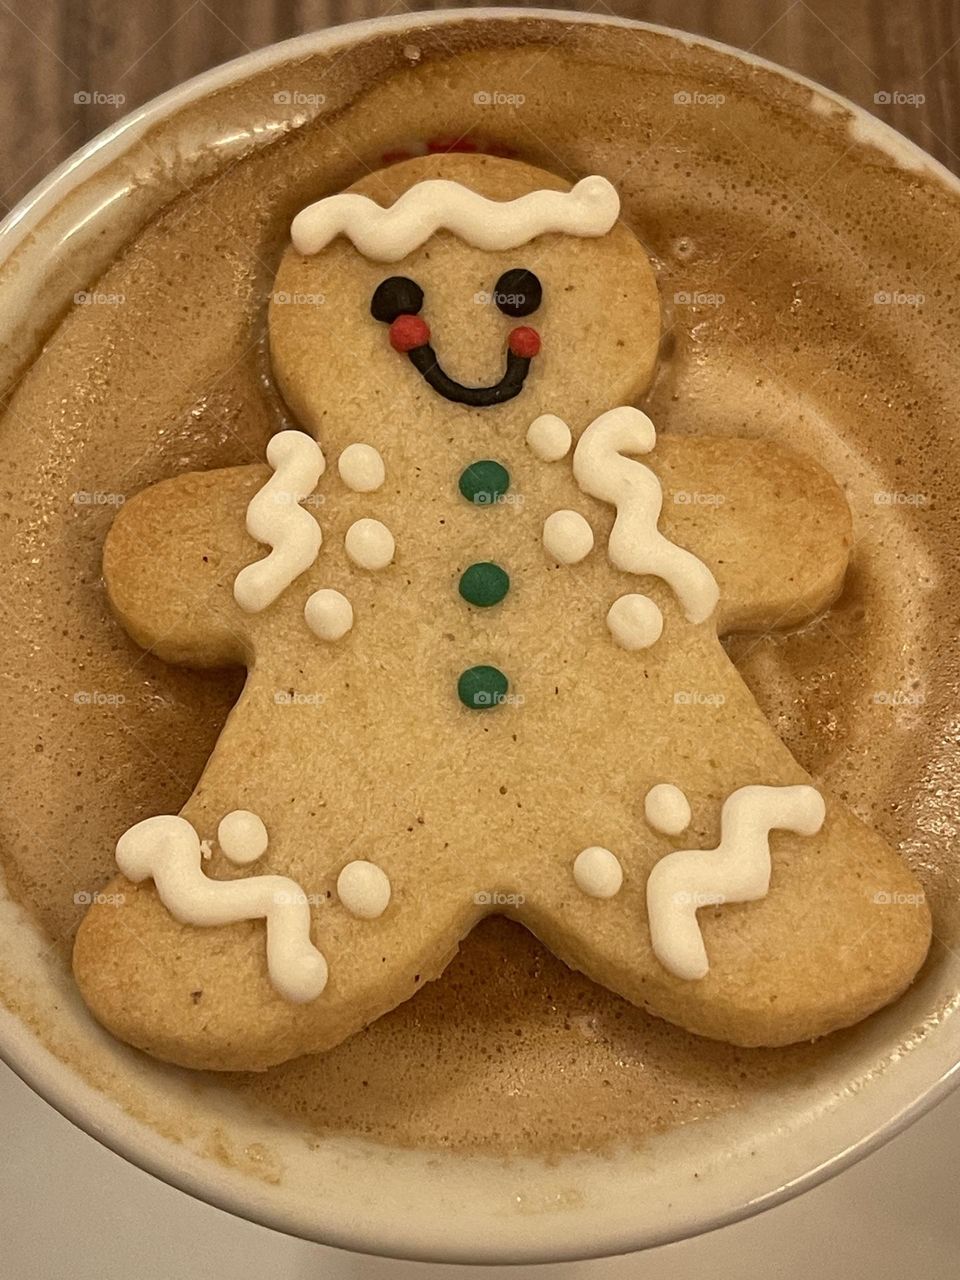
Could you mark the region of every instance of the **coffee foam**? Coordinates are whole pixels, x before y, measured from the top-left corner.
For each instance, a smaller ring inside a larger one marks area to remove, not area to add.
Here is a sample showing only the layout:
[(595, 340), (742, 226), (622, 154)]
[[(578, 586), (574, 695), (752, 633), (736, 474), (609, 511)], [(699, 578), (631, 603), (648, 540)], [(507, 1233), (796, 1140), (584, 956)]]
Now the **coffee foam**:
[[(781, 735), (803, 765), (904, 851), (932, 899), (940, 937), (955, 942), (959, 859), (951, 846), (956, 810), (957, 569), (948, 549), (956, 542), (956, 308), (938, 276), (958, 240), (959, 206), (931, 179), (850, 147), (845, 117), (809, 113), (808, 92), (730, 62), (714, 51), (643, 33), (581, 28), (557, 44), (554, 24), (503, 22), (472, 26), (418, 32), (415, 67), (400, 37), (379, 38), (344, 56), (308, 59), (219, 94), (209, 118), (267, 116), (277, 89), (325, 90), (333, 117), (238, 161), (152, 219), (95, 287), (122, 300), (75, 307), (10, 400), (1, 459), (10, 531), (0, 549), (8, 576), (3, 858), (11, 890), (52, 939), (64, 966), (84, 901), (110, 877), (116, 836), (147, 813), (177, 810), (191, 790), (241, 684), (241, 672), (202, 674), (171, 668), (138, 651), (110, 618), (100, 578), (100, 547), (118, 501), (148, 484), (183, 471), (255, 461), (285, 419), (258, 348), (267, 291), (294, 212), (320, 195), (341, 189), (399, 145), (473, 132), (570, 180), (598, 171), (618, 183), (625, 217), (654, 254), (667, 317), (663, 364), (646, 407), (660, 431), (771, 435), (819, 457), (847, 488), (859, 537), (845, 593), (829, 616), (793, 635), (733, 639), (727, 647)], [(653, 1132), (744, 1105), (819, 1070), (859, 1043), (857, 1028), (818, 1046), (752, 1052), (704, 1042), (648, 1017), (560, 965), (517, 925), (491, 919), (475, 931), (439, 982), (332, 1053), (226, 1082), (246, 1103), (308, 1128), (428, 1147), (538, 1152), (642, 1141)], [(515, 85), (525, 101), (513, 110), (473, 102), (477, 91)], [(882, 294), (926, 294), (923, 304), (873, 301)], [(696, 105), (697, 92), (724, 96), (722, 105)], [(161, 135), (149, 142), (161, 155), (173, 145)], [(3, 992), (29, 1014), (24, 992)]]

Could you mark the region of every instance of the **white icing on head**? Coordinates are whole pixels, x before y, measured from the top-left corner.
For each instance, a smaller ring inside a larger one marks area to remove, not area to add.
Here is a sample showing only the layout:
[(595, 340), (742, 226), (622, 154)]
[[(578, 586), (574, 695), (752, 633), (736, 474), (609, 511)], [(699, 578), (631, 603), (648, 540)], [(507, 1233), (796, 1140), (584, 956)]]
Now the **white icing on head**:
[(657, 604), (648, 597), (641, 594), (631, 593), (619, 597), (610, 608), (607, 614), (607, 625), (616, 643), (626, 650), (636, 651), (648, 648), (658, 641), (663, 631), (663, 616)]
[(646, 893), (651, 942), (655, 953), (666, 970), (687, 981), (703, 978), (710, 968), (696, 913), (699, 907), (726, 903), (756, 901), (768, 893), (771, 871), (769, 832), (775, 828), (810, 836), (819, 832), (825, 817), (825, 803), (819, 792), (811, 786), (754, 786), (743, 787), (728, 797), (721, 812), (721, 841), (714, 850), (678, 850), (657, 861), (648, 879)]
[(305, 619), (309, 628), (318, 638), (328, 641), (337, 641), (347, 634), (353, 626), (354, 616), (350, 601), (341, 593), (334, 589), (321, 589), (311, 594), (306, 602), (304, 610)]
[(337, 881), (337, 894), (344, 908), (353, 915), (365, 919), (375, 919), (382, 915), (391, 900), (391, 885), (389, 879), (380, 867), (368, 861), (358, 860), (346, 864), (339, 874)]
[(593, 531), (586, 519), (578, 512), (571, 510), (559, 510), (547, 517), (543, 527), (543, 543), (548, 553), (561, 564), (573, 565), (581, 561), (592, 551), (594, 543)]
[(527, 430), (526, 441), (532, 452), (542, 461), (551, 462), (560, 460), (568, 453), (572, 443), (572, 434), (569, 427), (561, 418), (551, 414), (544, 414), (535, 419)]
[(569, 191), (538, 190), (509, 201), (493, 201), (456, 182), (442, 179), (426, 179), (409, 188), (387, 209), (365, 196), (349, 192), (329, 196), (305, 208), (293, 220), (290, 237), (297, 252), (306, 255), (317, 253), (339, 235), (345, 235), (362, 255), (379, 262), (396, 262), (424, 244), (437, 230), (446, 229), (477, 249), (492, 251), (514, 249), (547, 232), (595, 238), (608, 232), (619, 217), (620, 201), (615, 187), (601, 176), (584, 177)]
[(656, 443), (656, 434), (650, 419), (637, 409), (625, 405), (602, 414), (589, 425), (578, 442), (573, 459), (573, 474), (582, 491), (616, 506), (617, 514), (608, 544), (608, 558), (616, 568), (639, 575), (649, 574), (660, 577), (673, 589), (690, 622), (701, 623), (711, 615), (719, 599), (719, 588), (710, 570), (692, 554), (666, 539), (656, 528), (662, 505), (662, 489), (655, 473), (630, 455), (650, 453)]
[(391, 532), (382, 522), (369, 518), (363, 518), (351, 524), (345, 535), (344, 544), (347, 555), (358, 567), (373, 571), (382, 569), (391, 563), (395, 552), (395, 541)]
[(248, 865), (258, 860), (265, 853), (268, 846), (268, 833), (263, 821), (255, 813), (244, 810), (235, 810), (225, 816), (219, 823), (217, 837), (221, 850), (228, 859), (237, 865)]
[(313, 946), (310, 937), (310, 909), (304, 892), (294, 880), (269, 874), (222, 881), (209, 878), (203, 873), (200, 841), (192, 825), (180, 816), (164, 815), (146, 819), (128, 830), (117, 843), (116, 860), (120, 871), (135, 884), (152, 877), (160, 900), (177, 922), (193, 926), (221, 926), (262, 918), (266, 920), (266, 958), (270, 981), (281, 996), (292, 1002), (308, 1002), (319, 996), (326, 986), (328, 971), (324, 956)]
[(608, 899), (614, 897), (620, 890), (623, 880), (622, 867), (617, 857), (609, 850), (603, 847), (593, 846), (585, 849), (578, 854), (573, 864), (573, 875), (576, 883), (583, 893), (598, 899)]
[(338, 462), (338, 470), (343, 483), (350, 489), (357, 492), (374, 492), (383, 485), (385, 478), (385, 467), (380, 453), (370, 445), (357, 442), (347, 446), (340, 455)]
[(267, 445), (266, 458), (274, 473), (249, 502), (246, 515), (246, 527), (251, 536), (272, 548), (267, 556), (241, 569), (234, 581), (234, 598), (245, 612), (257, 613), (271, 605), (295, 579), (315, 562), (322, 540), (320, 527), (314, 518), (298, 504), (313, 491), (325, 467), (323, 453), (316, 442), (300, 431), (287, 430), (274, 435)]
[(644, 804), (646, 820), (652, 829), (668, 835), (678, 835), (689, 826), (692, 816), (690, 804), (682, 790), (673, 784), (661, 783), (652, 787), (647, 793)]

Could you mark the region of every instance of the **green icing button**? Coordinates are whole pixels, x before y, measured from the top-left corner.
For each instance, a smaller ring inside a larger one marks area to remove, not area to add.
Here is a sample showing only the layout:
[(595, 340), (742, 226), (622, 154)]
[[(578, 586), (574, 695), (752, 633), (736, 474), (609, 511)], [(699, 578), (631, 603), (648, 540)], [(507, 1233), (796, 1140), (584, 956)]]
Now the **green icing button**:
[(499, 463), (490, 459), (477, 461), (469, 465), (462, 473), (459, 480), (459, 489), (464, 498), (478, 506), (493, 505), (501, 500), (509, 488), (510, 480), (508, 471)]
[(462, 703), (470, 709), (487, 709), (497, 706), (504, 701), (509, 687), (507, 677), (499, 670), (493, 666), (480, 665), (465, 670), (458, 679), (458, 695)]
[(505, 570), (494, 562), (478, 562), (470, 565), (462, 574), (459, 584), (459, 591), (464, 600), (471, 604), (481, 607), (493, 606), (501, 601), (509, 590), (510, 582), (509, 577)]

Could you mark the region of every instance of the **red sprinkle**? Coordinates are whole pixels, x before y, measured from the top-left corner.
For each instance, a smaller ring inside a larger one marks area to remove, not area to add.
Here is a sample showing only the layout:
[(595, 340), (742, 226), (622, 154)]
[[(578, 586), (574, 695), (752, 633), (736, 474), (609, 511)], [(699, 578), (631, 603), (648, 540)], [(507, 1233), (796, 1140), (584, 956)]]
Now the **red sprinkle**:
[(390, 343), (397, 352), (406, 353), (429, 342), (430, 338), (429, 326), (419, 315), (401, 314), (390, 324), (389, 335)]
[(508, 341), (510, 349), (515, 356), (526, 358), (531, 358), (537, 355), (541, 348), (541, 341), (540, 336), (534, 328), (527, 326), (520, 326), (511, 331)]

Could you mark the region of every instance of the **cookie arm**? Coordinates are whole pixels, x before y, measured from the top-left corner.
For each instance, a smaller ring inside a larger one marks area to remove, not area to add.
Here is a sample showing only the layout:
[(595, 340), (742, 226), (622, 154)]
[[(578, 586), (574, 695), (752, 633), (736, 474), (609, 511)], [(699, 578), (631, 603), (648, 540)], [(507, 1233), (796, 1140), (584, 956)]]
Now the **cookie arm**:
[(853, 539), (851, 514), (842, 490), (818, 463), (773, 441), (732, 438), (660, 436), (655, 449), (642, 460), (658, 474), (664, 492), (660, 528), (667, 537), (692, 551), (710, 567), (720, 586), (718, 630), (722, 633), (795, 625), (817, 615), (833, 601), (842, 588)]
[(200, 473), (190, 473), (159, 483), (131, 498), (118, 512), (104, 545), (103, 572), (111, 607), (133, 640), (168, 662), (203, 667), (243, 663), (249, 654), (246, 618), (233, 599), (233, 581), (239, 569), (265, 552), (245, 531), (245, 509), (251, 497), (271, 474), (266, 466), (254, 465)]

